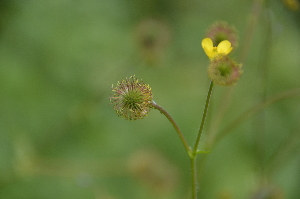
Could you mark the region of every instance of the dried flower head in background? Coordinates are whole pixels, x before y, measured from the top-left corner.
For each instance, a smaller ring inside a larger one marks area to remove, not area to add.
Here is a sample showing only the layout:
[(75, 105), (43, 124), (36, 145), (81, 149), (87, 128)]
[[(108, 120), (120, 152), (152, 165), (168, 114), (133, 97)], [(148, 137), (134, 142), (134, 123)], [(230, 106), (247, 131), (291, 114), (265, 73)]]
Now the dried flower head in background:
[(264, 185), (266, 186), (259, 187), (258, 190), (256, 190), (250, 198), (253, 199), (282, 199), (286, 198), (284, 193), (282, 189), (283, 188), (277, 187), (279, 186), (269, 185)]
[(169, 43), (171, 38), (171, 32), (169, 27), (165, 21), (153, 19), (145, 19), (140, 22), (137, 26), (136, 31), (136, 38), (139, 50), (142, 56), (147, 62), (151, 62), (151, 63), (159, 61), (161, 57)]
[(238, 33), (237, 29), (233, 26), (228, 24), (227, 22), (221, 21), (217, 21), (208, 28), (206, 35), (206, 37), (211, 38), (213, 42), (214, 46), (220, 45), (219, 44), (219, 43), (225, 40), (228, 40), (235, 49), (238, 45)]
[(152, 193), (156, 194), (157, 198), (166, 198), (162, 195), (172, 192), (174, 192), (178, 184), (179, 180), (179, 172), (176, 166), (169, 161), (163, 154), (158, 151), (154, 149), (142, 149), (134, 152), (131, 156), (128, 161), (128, 168), (130, 173), (143, 185), (149, 188)]
[(111, 96), (110, 99), (111, 103), (114, 107), (118, 116), (122, 117), (128, 120), (135, 120), (144, 118), (148, 113), (152, 107), (152, 101), (153, 97), (151, 89), (148, 84), (147, 86), (142, 80), (138, 80), (134, 75), (129, 78), (127, 78), (118, 83), (116, 87), (111, 89), (114, 93), (112, 98)]

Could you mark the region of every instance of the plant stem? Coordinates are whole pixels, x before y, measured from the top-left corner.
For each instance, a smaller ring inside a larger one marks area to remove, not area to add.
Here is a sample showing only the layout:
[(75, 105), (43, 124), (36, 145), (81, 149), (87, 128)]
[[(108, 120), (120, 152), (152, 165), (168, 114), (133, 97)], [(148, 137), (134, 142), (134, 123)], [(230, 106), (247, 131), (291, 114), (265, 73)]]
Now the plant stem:
[(190, 157), (191, 165), (192, 177), (191, 175), (192, 183), (192, 199), (197, 199), (197, 179), (196, 164), (196, 156), (192, 157)]
[(193, 150), (192, 153), (189, 153), (191, 163), (192, 181), (192, 199), (197, 199), (197, 173), (196, 160), (198, 147), (203, 130), (206, 117), (212, 92), (214, 84), (212, 80), (210, 83), (210, 84), (206, 100), (204, 110), (202, 117), (202, 119), (199, 130), (196, 142)]
[(188, 152), (191, 164), (191, 168), (192, 176), (191, 175), (192, 183), (192, 199), (197, 199), (197, 172), (196, 163), (197, 151), (201, 136), (203, 130), (206, 117), (212, 92), (214, 84), (211, 80), (210, 84), (205, 104), (204, 111), (202, 116), (202, 120), (200, 126), (196, 142), (193, 150), (190, 148), (187, 142), (178, 126), (171, 116), (161, 107), (154, 102), (152, 102), (152, 106), (166, 116), (173, 126), (182, 142), (187, 152)]
[[(253, 44), (253, 38), (255, 31), (257, 27), (258, 21), (262, 11), (265, 0), (255, 0), (253, 3), (252, 10), (248, 17), (248, 19), (246, 23), (244, 40), (240, 43), (242, 43), (241, 48), (239, 51), (240, 52), (237, 60), (242, 63), (245, 63), (247, 59), (251, 45)], [(210, 140), (207, 147), (212, 147), (210, 146), (215, 144), (213, 142), (216, 136), (217, 132), (218, 133), (220, 125), (227, 111), (231, 104), (232, 99), (231, 99), (235, 89), (235, 86), (231, 86), (230, 88), (225, 94), (222, 98), (221, 105), (216, 109), (219, 110), (219, 111), (212, 122), (211, 127), (209, 131), (211, 134), (209, 140), (210, 138)], [(243, 64), (243, 67), (245, 67), (245, 64)]]
[(210, 83), (210, 84), (207, 96), (205, 105), (203, 114), (201, 123), (198, 134), (195, 145), (193, 151), (194, 155), (196, 155), (198, 147), (200, 141), (201, 135), (203, 131), (205, 121), (209, 105), (209, 103), (212, 92), (214, 84), (212, 80)]
[(171, 123), (176, 131), (186, 150), (188, 153), (189, 155), (192, 151), (183, 135), (180, 129), (172, 117), (168, 114), (166, 110), (165, 110), (154, 102), (152, 102), (152, 106), (156, 109), (158, 110), (167, 117), (167, 118)]

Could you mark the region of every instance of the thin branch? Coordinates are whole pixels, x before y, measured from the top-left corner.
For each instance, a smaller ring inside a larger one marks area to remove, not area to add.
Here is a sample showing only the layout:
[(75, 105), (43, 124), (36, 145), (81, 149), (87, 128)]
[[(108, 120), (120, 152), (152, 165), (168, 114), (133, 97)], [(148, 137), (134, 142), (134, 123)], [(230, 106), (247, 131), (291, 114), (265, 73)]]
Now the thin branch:
[(205, 105), (203, 114), (202, 119), (199, 130), (197, 138), (195, 144), (193, 151), (194, 154), (196, 154), (200, 140), (203, 130), (206, 117), (209, 105), (210, 98), (212, 93), (212, 91), (214, 84), (212, 80), (209, 87), (209, 90), (207, 96)]
[(177, 133), (185, 148), (188, 153), (190, 154), (191, 150), (191, 149), (188, 144), (180, 129), (177, 124), (172, 117), (168, 114), (166, 110), (165, 110), (154, 102), (152, 102), (152, 106), (156, 109), (160, 111), (163, 115), (164, 114), (173, 126)]

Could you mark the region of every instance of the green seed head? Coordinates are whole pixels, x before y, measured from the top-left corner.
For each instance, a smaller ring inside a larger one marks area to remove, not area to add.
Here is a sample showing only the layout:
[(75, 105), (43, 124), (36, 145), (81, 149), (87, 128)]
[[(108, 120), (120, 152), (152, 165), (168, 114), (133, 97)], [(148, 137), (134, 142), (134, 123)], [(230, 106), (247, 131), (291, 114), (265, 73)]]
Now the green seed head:
[(153, 97), (151, 89), (148, 85), (144, 84), (143, 81), (139, 81), (135, 76), (131, 76), (131, 77), (121, 81), (122, 82), (118, 82), (117, 87), (113, 88), (113, 93), (114, 91), (113, 97), (110, 97), (110, 101), (119, 117), (120, 116), (128, 120), (132, 120), (143, 119), (148, 113), (152, 107), (152, 101)]
[(226, 86), (232, 85), (238, 81), (242, 73), (241, 67), (242, 65), (235, 62), (230, 58), (228, 56), (220, 54), (213, 59), (212, 59), (210, 64), (208, 68), (208, 72), (209, 76), (215, 84)]

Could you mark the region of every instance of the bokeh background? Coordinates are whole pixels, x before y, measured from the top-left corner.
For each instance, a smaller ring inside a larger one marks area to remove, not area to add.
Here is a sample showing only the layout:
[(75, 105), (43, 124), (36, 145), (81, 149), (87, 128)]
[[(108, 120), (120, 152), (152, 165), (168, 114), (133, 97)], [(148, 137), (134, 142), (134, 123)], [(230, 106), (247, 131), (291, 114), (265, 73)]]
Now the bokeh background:
[[(198, 160), (199, 198), (208, 199), (298, 199), (300, 194), (300, 120), (300, 90), (300, 18), (299, 1), (261, 0), (143, 0), (55, 0), (47, 1), (29, 0), (25, 1), (11, 0), (0, 0), (0, 199), (50, 199), (54, 198), (91, 199), (153, 199), (181, 199), (190, 197), (190, 163), (184, 148), (172, 126), (162, 114), (153, 109), (144, 120), (127, 121), (117, 117), (109, 102), (112, 84), (132, 75), (142, 79), (152, 87), (155, 101), (170, 113), (177, 122), (190, 145), (194, 144), (201, 118), (209, 81), (207, 73), (208, 59), (201, 48), (201, 41), (205, 36), (208, 27), (216, 21), (223, 20), (236, 27), (239, 32), (239, 46), (230, 55), (243, 64), (243, 74), (239, 82), (233, 88), (215, 86), (205, 130), (199, 148), (208, 150), (212, 153), (201, 155)], [(224, 135), (216, 142), (210, 142), (215, 135)]]

